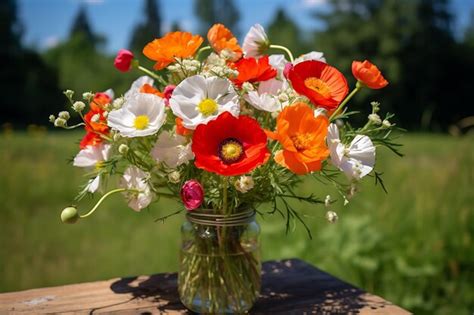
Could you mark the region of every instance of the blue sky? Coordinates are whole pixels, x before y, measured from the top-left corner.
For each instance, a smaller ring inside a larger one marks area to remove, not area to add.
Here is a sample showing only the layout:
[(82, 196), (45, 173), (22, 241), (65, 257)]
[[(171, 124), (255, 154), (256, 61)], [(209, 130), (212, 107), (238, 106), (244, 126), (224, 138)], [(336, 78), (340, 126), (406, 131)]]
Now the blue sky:
[[(53, 46), (68, 36), (70, 25), (80, 5), (86, 5), (90, 21), (95, 32), (104, 35), (109, 39), (105, 50), (112, 53), (123, 47), (127, 46), (132, 28), (140, 21), (143, 9), (143, 0), (19, 0), (19, 14), (25, 28), (24, 41), (27, 45), (42, 49)], [(241, 14), (240, 29), (243, 34), (254, 24), (259, 23), (265, 26), (271, 21), (278, 7), (283, 7), (287, 12), (303, 30), (309, 31), (320, 27), (311, 16), (311, 12), (325, 9), (325, 0), (235, 0)], [(193, 0), (160, 0), (163, 23), (162, 30), (167, 31), (176, 20), (184, 30), (195, 31), (197, 22), (193, 14)], [(469, 19), (470, 11), (474, 9), (474, 1), (468, 0), (453, 0), (452, 9), (457, 16), (455, 30), (460, 31)]]

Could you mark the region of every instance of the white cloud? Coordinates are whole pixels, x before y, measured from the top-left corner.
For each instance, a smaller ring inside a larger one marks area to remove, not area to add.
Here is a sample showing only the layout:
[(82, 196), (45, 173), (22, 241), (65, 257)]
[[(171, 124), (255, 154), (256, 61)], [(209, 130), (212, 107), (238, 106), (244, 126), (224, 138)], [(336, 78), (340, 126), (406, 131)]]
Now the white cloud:
[(328, 0), (302, 0), (302, 6), (308, 8), (325, 5), (326, 4), (328, 3)]
[(54, 35), (50, 36), (49, 36), (43, 41), (42, 46), (46, 49), (54, 48), (54, 47), (58, 45), (60, 41), (58, 36)]
[(81, 2), (93, 5), (99, 5), (104, 3), (106, 1), (104, 0), (80, 0)]

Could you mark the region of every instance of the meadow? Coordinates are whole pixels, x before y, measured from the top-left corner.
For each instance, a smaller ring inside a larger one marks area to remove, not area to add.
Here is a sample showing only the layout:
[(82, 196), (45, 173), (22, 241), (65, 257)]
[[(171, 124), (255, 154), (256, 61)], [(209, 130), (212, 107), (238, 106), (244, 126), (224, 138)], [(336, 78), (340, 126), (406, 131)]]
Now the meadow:
[[(303, 259), (344, 280), (383, 297), (418, 314), (466, 314), (474, 312), (474, 192), (474, 137), (454, 138), (446, 135), (408, 134), (402, 138), (404, 159), (382, 150), (376, 159), (380, 170), (384, 170), (384, 181), (389, 193), (385, 194), (380, 187), (374, 187), (373, 178), (366, 178), (358, 195), (345, 208), (339, 203), (332, 209), (340, 215), (337, 224), (329, 224), (324, 218), (325, 208), (300, 204), (314, 237), (311, 241), (300, 225), (286, 236), (284, 220), (277, 215), (259, 218), (262, 228), (262, 254), (264, 260), (295, 257)], [(97, 280), (132, 275), (176, 271), (178, 266), (179, 228), (184, 216), (180, 215), (168, 219), (165, 223), (154, 222), (156, 218), (179, 209), (179, 205), (171, 203), (154, 204), (152, 209), (137, 213), (127, 208), (121, 196), (116, 195), (109, 199), (95, 215), (75, 225), (63, 225), (59, 218), (60, 211), (72, 202), (80, 184), (84, 182), (81, 170), (73, 168), (67, 162), (78, 150), (79, 134), (63, 133), (24, 132), (0, 134), (0, 201), (2, 206), (0, 224), (0, 292)], [(322, 198), (332, 190), (308, 178), (300, 189), (306, 193), (314, 192)], [(80, 212), (86, 212), (94, 200), (89, 200), (80, 204)]]

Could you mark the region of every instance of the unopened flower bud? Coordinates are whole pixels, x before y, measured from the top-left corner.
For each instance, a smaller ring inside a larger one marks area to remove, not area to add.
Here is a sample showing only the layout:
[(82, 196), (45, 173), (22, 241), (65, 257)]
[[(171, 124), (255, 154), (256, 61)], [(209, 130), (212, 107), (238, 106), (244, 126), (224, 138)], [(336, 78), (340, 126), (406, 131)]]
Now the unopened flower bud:
[(49, 117), (49, 121), (52, 123), (54, 123), (56, 119), (57, 118), (53, 115), (50, 115)]
[(59, 111), (58, 117), (63, 119), (67, 121), (68, 120), (70, 119), (70, 115), (69, 112), (65, 111), (61, 111), (60, 113)]
[(241, 176), (235, 183), (234, 185), (236, 189), (237, 190), (242, 193), (246, 193), (251, 190), (254, 186), (254, 181), (252, 177), (250, 176)]
[(336, 212), (332, 211), (327, 211), (326, 215), (326, 219), (331, 223), (335, 223), (338, 219), (338, 216)]
[(175, 183), (175, 184), (180, 182), (181, 176), (179, 172), (178, 171), (174, 171), (168, 174), (168, 179), (171, 183)]
[(383, 122), (382, 121), (379, 115), (374, 113), (375, 114), (372, 114), (368, 115), (368, 117), (369, 121), (377, 125), (379, 125)]
[(94, 94), (90, 92), (85, 92), (84, 94), (83, 92), (83, 96), (82, 94), (84, 100), (90, 101), (94, 96)]
[(62, 118), (56, 118), (54, 122), (55, 127), (64, 127), (66, 124), (66, 120)]
[(331, 199), (330, 195), (327, 195), (325, 199), (325, 207), (329, 207), (331, 203)]
[(73, 110), (78, 113), (83, 111), (85, 107), (85, 106), (84, 102), (80, 101), (76, 101), (72, 106)]
[(372, 112), (375, 113), (377, 113), (380, 109), (380, 103), (375, 101), (372, 101), (371, 104), (372, 108)]
[(112, 105), (115, 110), (116, 109), (120, 109), (123, 105), (125, 100), (123, 100), (125, 99), (121, 97), (116, 99), (112, 102)]
[(74, 91), (68, 89), (68, 90), (63, 91), (63, 93), (67, 98), (71, 99), (73, 97), (74, 93)]
[(128, 145), (124, 144), (121, 144), (118, 149), (119, 153), (124, 155), (125, 154), (127, 153), (129, 149)]
[(392, 125), (388, 120), (384, 119), (382, 123), (382, 127), (386, 128), (390, 128)]
[(78, 212), (76, 208), (71, 206), (64, 209), (63, 210), (61, 213), (61, 221), (64, 223), (70, 224), (74, 224), (80, 218)]

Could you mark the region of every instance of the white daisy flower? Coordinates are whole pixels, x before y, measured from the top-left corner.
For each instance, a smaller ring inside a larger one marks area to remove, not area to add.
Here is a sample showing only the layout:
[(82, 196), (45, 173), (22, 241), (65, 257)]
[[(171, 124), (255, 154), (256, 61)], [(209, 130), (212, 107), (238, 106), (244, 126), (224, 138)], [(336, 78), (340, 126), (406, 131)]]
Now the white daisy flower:
[(251, 27), (249, 31), (246, 35), (243, 42), (242, 49), (246, 57), (254, 57), (256, 58), (262, 56), (263, 52), (269, 47), (269, 40), (267, 35), (263, 27), (259, 24), (256, 24)]
[(305, 54), (302, 55), (295, 59), (293, 63), (295, 65), (299, 63), (304, 61), (311, 60), (320, 61), (326, 63), (326, 60), (323, 53), (322, 52), (312, 51), (312, 52)]
[(126, 169), (121, 180), (120, 186), (124, 188), (137, 191), (125, 192), (126, 197), (128, 200), (128, 206), (134, 210), (139, 211), (147, 206), (151, 203), (152, 199), (152, 193), (150, 188), (146, 181), (149, 176), (149, 174), (134, 166), (132, 166)]
[(151, 152), (152, 157), (158, 162), (162, 162), (166, 164), (169, 168), (175, 168), (182, 164), (189, 163), (187, 162), (195, 157), (191, 149), (191, 143), (185, 143), (187, 142), (186, 138), (176, 134), (170, 131), (163, 131), (159, 136), (155, 145)]
[(271, 80), (264, 81), (260, 83), (257, 91), (249, 91), (244, 97), (246, 101), (257, 109), (269, 112), (274, 112), (282, 109), (286, 104), (281, 102), (278, 96), (279, 93), (287, 88), (288, 88), (288, 82), (275, 79), (269, 79)]
[(220, 114), (227, 111), (237, 117), (239, 114), (240, 108), (236, 91), (234, 90), (230, 81), (226, 79), (217, 77), (206, 77), (199, 75), (195, 75), (184, 80), (175, 88), (169, 101), (170, 107), (175, 115), (179, 117), (183, 120), (183, 127), (194, 130), (200, 124), (206, 124), (210, 121), (215, 119)]
[(108, 125), (119, 132), (121, 136), (128, 137), (137, 137), (148, 136), (156, 133), (165, 122), (165, 100), (153, 94), (138, 93), (131, 96), (125, 103), (122, 108), (111, 111), (108, 115)]
[(327, 143), (330, 150), (330, 154), (332, 163), (346, 174), (347, 178), (358, 180), (370, 173), (374, 167), (375, 161), (375, 148), (369, 137), (364, 135), (357, 135), (352, 141), (349, 146), (342, 144), (339, 137), (338, 127), (334, 124), (330, 124), (328, 128)]
[(253, 189), (254, 185), (254, 181), (252, 177), (253, 176), (242, 176), (234, 183), (235, 189), (242, 193), (246, 193), (252, 189)]
[(154, 81), (151, 77), (147, 76), (141, 76), (133, 82), (129, 90), (125, 93), (124, 98), (127, 100), (132, 96), (139, 93), (142, 86), (146, 84), (153, 85)]
[[(88, 146), (80, 151), (76, 156), (73, 161), (73, 165), (79, 167), (90, 169), (94, 169), (98, 171), (103, 166), (103, 162), (108, 159), (111, 146), (108, 144), (100, 144), (95, 146)], [(98, 175), (94, 178), (90, 179), (86, 187), (86, 190), (92, 193), (96, 192), (99, 187), (100, 183), (100, 175)]]

